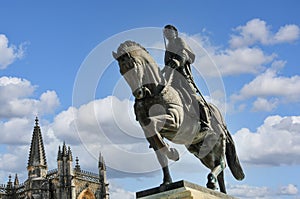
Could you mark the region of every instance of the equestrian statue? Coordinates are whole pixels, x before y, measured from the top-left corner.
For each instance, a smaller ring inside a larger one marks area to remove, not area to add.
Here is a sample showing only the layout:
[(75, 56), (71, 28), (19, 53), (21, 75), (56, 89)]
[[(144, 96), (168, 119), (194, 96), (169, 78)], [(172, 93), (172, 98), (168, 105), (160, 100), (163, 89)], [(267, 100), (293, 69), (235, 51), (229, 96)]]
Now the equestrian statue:
[(217, 189), (217, 183), (221, 192), (226, 193), (223, 170), (225, 169), (227, 163), (234, 177), (238, 180), (242, 180), (245, 176), (237, 155), (234, 142), (227, 128), (224, 120), (218, 108), (214, 105), (206, 102), (196, 85), (191, 74), (190, 65), (194, 62), (195, 56), (190, 48), (178, 35), (177, 29), (171, 25), (164, 26), (164, 35), (168, 41), (166, 45), (165, 60), (165, 66), (163, 70), (160, 69), (151, 55), (144, 47), (133, 41), (126, 41), (118, 47), (117, 52), (113, 52), (113, 56), (118, 62), (120, 72), (130, 87), (135, 99), (134, 110), (136, 118), (142, 128), (146, 138), (155, 153), (163, 171), (163, 181), (162, 186), (171, 183), (172, 181), (168, 165), (168, 159), (175, 161), (179, 160), (179, 154), (177, 150), (169, 146), (165, 141), (165, 139), (177, 144), (182, 144), (210, 170), (210, 172), (207, 177), (207, 182), (206, 186), (211, 189)]

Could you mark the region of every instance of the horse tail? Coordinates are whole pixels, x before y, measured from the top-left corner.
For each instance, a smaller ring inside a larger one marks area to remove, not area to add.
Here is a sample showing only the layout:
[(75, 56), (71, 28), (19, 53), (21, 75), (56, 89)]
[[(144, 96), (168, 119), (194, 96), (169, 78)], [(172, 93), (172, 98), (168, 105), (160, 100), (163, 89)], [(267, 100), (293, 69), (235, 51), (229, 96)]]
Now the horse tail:
[(231, 135), (230, 136), (230, 132), (226, 129), (227, 138), (226, 143), (226, 155), (227, 163), (234, 177), (238, 180), (243, 180), (245, 176), (245, 175), (242, 168), (236, 151), (234, 142)]
[(231, 135), (227, 128), (224, 120), (219, 110), (215, 105), (211, 104), (209, 104), (209, 107), (212, 112), (213, 114), (214, 112), (214, 117), (222, 129), (225, 134), (226, 140), (226, 149), (225, 151), (227, 163), (234, 177), (238, 180), (243, 180), (245, 176), (236, 152), (235, 145)]

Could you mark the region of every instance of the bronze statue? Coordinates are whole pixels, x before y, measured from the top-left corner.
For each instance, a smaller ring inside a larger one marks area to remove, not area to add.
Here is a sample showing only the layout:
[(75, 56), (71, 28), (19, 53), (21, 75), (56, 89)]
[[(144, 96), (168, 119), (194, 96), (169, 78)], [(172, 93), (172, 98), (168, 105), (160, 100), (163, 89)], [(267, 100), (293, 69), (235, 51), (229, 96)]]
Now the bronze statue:
[(207, 188), (216, 189), (217, 180), (221, 192), (226, 193), (223, 171), (225, 167), (225, 157), (232, 173), (236, 179), (241, 180), (245, 177), (235, 150), (235, 146), (231, 136), (219, 111), (214, 105), (210, 104), (211, 116), (210, 120), (213, 132), (201, 131), (201, 123), (199, 119), (199, 105), (194, 99), (199, 100), (200, 96), (187, 97), (192, 94), (188, 92), (189, 88), (184, 87), (180, 90), (173, 85), (186, 82), (174, 77), (179, 76), (180, 72), (171, 69), (168, 79), (164, 77), (160, 69), (148, 51), (138, 43), (131, 41), (126, 41), (118, 47), (117, 52), (113, 52), (113, 57), (118, 61), (120, 72), (130, 87), (135, 98), (134, 109), (137, 121), (139, 122), (150, 145), (154, 150), (156, 154), (163, 171), (163, 185), (173, 182), (168, 167), (168, 158), (175, 161), (179, 159), (179, 154), (175, 148), (171, 148), (165, 143), (164, 138), (176, 144), (184, 144), (188, 150), (198, 158), (207, 167), (212, 171), (208, 175)]
[[(178, 32), (176, 27), (172, 25), (165, 25), (163, 32), (164, 36), (168, 41), (167, 45), (165, 38), (164, 40), (166, 49), (165, 54), (164, 60), (165, 64), (166, 78), (168, 79), (171, 70), (175, 70), (179, 72), (180, 76), (176, 78), (182, 80), (177, 82), (178, 88), (179, 89), (186, 85), (185, 88), (189, 93), (193, 97), (197, 93), (201, 95), (201, 100), (198, 101), (199, 105), (201, 127), (201, 131), (211, 131), (209, 116), (209, 112), (208, 107), (205, 100), (202, 96), (194, 81), (191, 70), (191, 64), (195, 61), (195, 56), (192, 50), (182, 38), (178, 36)], [(183, 82), (183, 81), (187, 81), (187, 85)]]

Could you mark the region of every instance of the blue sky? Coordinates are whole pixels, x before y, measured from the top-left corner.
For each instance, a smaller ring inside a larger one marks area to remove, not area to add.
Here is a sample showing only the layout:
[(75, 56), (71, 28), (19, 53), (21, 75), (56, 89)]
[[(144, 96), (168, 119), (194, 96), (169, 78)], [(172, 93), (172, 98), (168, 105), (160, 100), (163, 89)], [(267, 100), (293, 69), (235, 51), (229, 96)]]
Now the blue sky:
[[(161, 174), (136, 122), (131, 108), (133, 99), (128, 87), (118, 72), (116, 63), (111, 56), (111, 51), (117, 49), (119, 43), (128, 39), (136, 40), (150, 49), (158, 63), (162, 63), (163, 39), (160, 33), (162, 27), (167, 24), (174, 24), (179, 30), (181, 35), (193, 46), (193, 42), (202, 46), (193, 68), (197, 83), (206, 98), (221, 107), (226, 117), (227, 124), (235, 139), (239, 155), (246, 174), (245, 181), (237, 182), (226, 168), (226, 181), (229, 193), (241, 198), (300, 198), (299, 182), (300, 148), (300, 102), (300, 70), (299, 55), (300, 29), (299, 2), (295, 0), (283, 1), (235, 1), (155, 1), (143, 2), (137, 1), (126, 2), (110, 1), (105, 2), (95, 1), (50, 1), (46, 2), (26, 1), (1, 1), (0, 6), (0, 176), (1, 183), (6, 183), (8, 174), (18, 173), (22, 181), (26, 179), (26, 167), (35, 115), (39, 116), (46, 147), (47, 160), (49, 169), (56, 168), (56, 157), (58, 146), (64, 141), (72, 147), (73, 155), (79, 157), (82, 168), (96, 172), (97, 163), (95, 159), (101, 149), (109, 167), (108, 175), (111, 185), (112, 199), (121, 197), (134, 198), (133, 193), (137, 191), (155, 186), (161, 183)], [(177, 146), (182, 152), (181, 161), (171, 164), (174, 181), (184, 179), (204, 186), (208, 170), (190, 154), (186, 153), (181, 146)], [(136, 162), (131, 160), (142, 154), (150, 160)]]

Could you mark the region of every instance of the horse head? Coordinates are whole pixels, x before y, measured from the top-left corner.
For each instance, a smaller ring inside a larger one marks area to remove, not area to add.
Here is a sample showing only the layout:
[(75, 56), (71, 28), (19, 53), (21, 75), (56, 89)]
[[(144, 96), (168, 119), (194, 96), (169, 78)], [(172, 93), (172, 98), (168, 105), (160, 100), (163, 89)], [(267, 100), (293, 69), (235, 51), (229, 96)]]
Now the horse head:
[(114, 58), (118, 61), (120, 72), (121, 74), (129, 85), (135, 98), (137, 99), (141, 99), (156, 92), (155, 90), (158, 85), (164, 85), (165, 81), (159, 68), (147, 50), (139, 44), (133, 41), (126, 41), (121, 44), (118, 48), (117, 52), (112, 52)]

